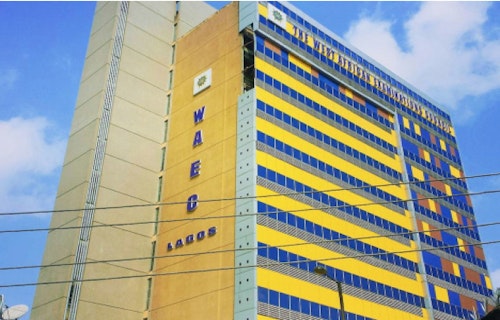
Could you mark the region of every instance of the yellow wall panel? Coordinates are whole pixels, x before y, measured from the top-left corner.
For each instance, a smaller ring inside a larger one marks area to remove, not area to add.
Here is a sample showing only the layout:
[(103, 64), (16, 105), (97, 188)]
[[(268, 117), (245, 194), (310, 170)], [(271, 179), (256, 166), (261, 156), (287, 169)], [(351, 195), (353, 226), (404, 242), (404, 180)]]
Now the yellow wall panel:
[[(336, 113), (355, 123), (361, 127), (392, 144), (395, 145), (397, 144), (396, 136), (394, 131), (389, 133), (386, 131), (373, 124), (369, 121), (351, 111), (330, 99), (324, 96), (305, 84), (300, 82), (278, 69), (269, 64), (262, 59), (256, 58), (255, 61), (256, 68), (266, 73), (271, 75), (275, 78), (301, 93)], [(257, 90), (257, 93), (265, 91), (263, 90)]]
[(305, 63), (301, 60), (297, 58), (292, 54), (289, 54), (288, 58), (289, 60), (289, 62), (293, 63), (302, 69), (309, 73), (311, 73), (311, 66)]
[[(310, 143), (283, 129), (272, 124), (261, 118), (257, 118), (257, 129), (267, 134), (295, 147), (300, 146), (300, 150), (326, 163), (332, 164), (337, 168), (353, 176), (366, 182), (371, 185), (381, 185), (388, 184), (388, 182), (375, 174), (364, 169), (351, 162), (332, 154), (329, 152)], [(406, 191), (404, 186), (390, 185), (380, 188), (383, 190), (401, 199), (406, 199)], [(382, 161), (383, 157), (376, 157), (376, 154), (370, 153), (368, 154), (377, 160)], [(397, 165), (393, 159), (392, 164)]]
[(444, 140), (440, 139), (439, 142), (440, 142), (440, 146), (443, 151), (446, 151), (447, 150), (446, 146), (446, 142)]
[[(397, 154), (392, 157), (361, 141), (346, 133), (342, 130), (327, 125), (323, 122), (315, 117), (299, 109), (264, 90), (257, 90), (257, 98), (288, 114), (313, 127), (332, 137), (333, 137), (349, 146), (350, 146), (380, 162), (394, 169), (399, 172), (401, 172), (401, 163)], [(281, 135), (276, 135), (273, 135), (281, 138)], [(385, 135), (387, 138), (387, 133)]]
[(491, 280), (489, 276), (485, 276), (485, 279), (486, 285), (488, 289), (492, 289), (492, 284)]
[(449, 299), (448, 292), (445, 288), (440, 287), (436, 285), (434, 285), (436, 296), (437, 299), (444, 302), (449, 303)]
[[(300, 239), (258, 224), (257, 231), (257, 240), (275, 246), (286, 246), (282, 249), (316, 261), (322, 261), (323, 264), (354, 273), (363, 277), (369, 278), (395, 287), (402, 288), (411, 292), (418, 294), (422, 288), (417, 281), (405, 277), (352, 258), (347, 258), (341, 254), (310, 243)], [(381, 237), (374, 239), (378, 241), (376, 247), (383, 248), (383, 242), (389, 242), (390, 240)], [(393, 251), (397, 251), (399, 247), (408, 250), (408, 248), (393, 241)], [(353, 238), (359, 238), (354, 235)]]
[(437, 212), (436, 205), (435, 201), (431, 199), (428, 199), (429, 203), (430, 210), (434, 211), (432, 212)]
[(429, 224), (424, 221), (421, 221), (423, 230), (425, 235), (430, 236), (431, 236), (430, 229), (430, 228)]
[(461, 177), (460, 171), (456, 168), (451, 165), (448, 167), (450, 167), (450, 171), (451, 175), (457, 178)]
[(423, 171), (413, 166), (411, 168), (413, 176), (419, 180), (422, 181), (426, 180), (425, 179)]
[(430, 155), (430, 153), (428, 151), (424, 150), (423, 149), (424, 158), (427, 162), (431, 162)]
[(414, 123), (414, 130), (416, 134), (421, 135), (420, 126), (416, 123)]
[(448, 195), (452, 195), (451, 187), (447, 184), (444, 184), (446, 193)]
[(458, 219), (457, 211), (456, 213), (453, 209), (452, 211), (451, 209), (452, 219), (455, 223), (460, 223)]
[(457, 238), (458, 244), (460, 250), (466, 252), (466, 248), (464, 247), (464, 243), (463, 239), (459, 238)]
[[(380, 204), (367, 205), (373, 201), (367, 199), (352, 192), (341, 188), (317, 176), (305, 172), (301, 169), (279, 159), (273, 157), (263, 152), (257, 151), (257, 163), (265, 166), (270, 169), (283, 174), (295, 180), (306, 184), (317, 190), (322, 191), (333, 190), (335, 191), (324, 192), (351, 205), (362, 204), (364, 210), (372, 213), (383, 218), (394, 222), (411, 230), (411, 223), (409, 219), (406, 215), (398, 214), (394, 214), (394, 211)], [(369, 184), (369, 180), (365, 179)]]
[(344, 88), (344, 93), (347, 97), (352, 99), (353, 98), (353, 94), (351, 90), (347, 88)]
[(460, 266), (456, 263), (452, 262), (453, 269), (454, 273), (454, 275), (460, 277), (461, 275), (459, 267)]
[(450, 135), (452, 135), (454, 138), (455, 136), (455, 129), (454, 128), (450, 126), (450, 133), (449, 131)]
[[(339, 309), (339, 299), (334, 297), (331, 290), (298, 279), (285, 276), (267, 269), (258, 268), (257, 273), (258, 285), (294, 296), (301, 297), (307, 297), (308, 300), (324, 305), (330, 306)], [(406, 320), (421, 319), (421, 318), (406, 312), (379, 304), (348, 295), (344, 293), (343, 298), (346, 312), (351, 312), (371, 318), (380, 319), (404, 319)]]
[(410, 129), (410, 125), (409, 120), (405, 117), (403, 117), (403, 124), (406, 129)]
[[(271, 197), (260, 198), (262, 202), (273, 206), (319, 225), (328, 226), (333, 226), (330, 228), (349, 237), (359, 239), (366, 243), (388, 251), (405, 251), (415, 249), (412, 247), (408, 247), (387, 237), (379, 236), (375, 233), (365, 229), (338, 217), (329, 214), (325, 212), (288, 197), (284, 196), (277, 196), (278, 194), (268, 189), (261, 186), (257, 186), (257, 195), (260, 196), (266, 195)], [(417, 262), (418, 256), (415, 251), (399, 255), (413, 262)]]

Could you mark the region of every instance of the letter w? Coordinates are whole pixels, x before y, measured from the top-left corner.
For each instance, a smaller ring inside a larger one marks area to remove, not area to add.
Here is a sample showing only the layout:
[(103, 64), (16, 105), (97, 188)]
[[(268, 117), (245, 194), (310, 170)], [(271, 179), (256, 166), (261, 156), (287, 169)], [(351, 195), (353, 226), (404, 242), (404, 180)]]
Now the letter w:
[(196, 124), (204, 120), (205, 106), (201, 107), (201, 108), (194, 111), (194, 123)]

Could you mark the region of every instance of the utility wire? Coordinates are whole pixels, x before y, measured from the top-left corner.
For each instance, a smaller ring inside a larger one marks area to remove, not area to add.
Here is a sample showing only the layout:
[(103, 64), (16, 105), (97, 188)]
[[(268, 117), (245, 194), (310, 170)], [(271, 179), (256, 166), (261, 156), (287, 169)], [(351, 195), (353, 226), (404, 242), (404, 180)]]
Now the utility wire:
[[(255, 268), (259, 267), (263, 268), (282, 265), (287, 265), (299, 263), (316, 262), (329, 262), (339, 260), (353, 259), (365, 257), (401, 253), (407, 253), (440, 250), (450, 248), (455, 248), (469, 245), (451, 245), (445, 246), (424, 249), (415, 249), (400, 251), (380, 253), (366, 254), (350, 256), (346, 256), (333, 258), (324, 258), (315, 260), (307, 259), (297, 260), (293, 261), (279, 262), (261, 264), (245, 266), (233, 266), (214, 268), (189, 270), (170, 272), (148, 273), (137, 275), (96, 278), (89, 278), (80, 280), (77, 282), (94, 282), (101, 281), (120, 280), (138, 278), (146, 278), (150, 277), (167, 276), (186, 274), (226, 271), (242, 269)], [(76, 281), (71, 280), (63, 280), (59, 281), (52, 281), (32, 283), (24, 283), (0, 285), (0, 288), (6, 288), (21, 287), (43, 285), (70, 284)], [(495, 241), (482, 242), (477, 245), (486, 245), (500, 243), (500, 239)]]
[[(430, 182), (461, 180), (496, 176), (500, 175), (499, 171), (494, 173), (489, 173), (470, 176), (460, 177), (433, 179), (418, 181), (402, 182), (355, 187), (345, 188), (339, 188), (305, 192), (298, 192), (284, 193), (276, 195), (265, 195), (242, 197), (236, 197), (212, 199), (205, 199), (207, 200), (200, 199), (196, 201), (200, 203), (224, 201), (228, 201), (252, 199), (261, 198), (281, 196), (290, 196), (304, 194), (323, 192), (351, 191), (356, 190), (361, 190), (372, 187), (380, 188), (385, 187), (409, 185)], [(185, 205), (189, 201), (179, 201), (175, 202), (168, 202), (150, 203), (130, 205), (112, 206), (96, 207), (95, 210), (123, 209), (143, 207), (158, 206)], [(33, 211), (6, 212), (0, 213), (0, 216), (24, 215), (50, 213), (77, 212), (85, 210), (83, 207), (78, 209), (43, 210)]]
[[(343, 209), (353, 207), (362, 207), (378, 205), (383, 205), (422, 200), (435, 200), (449, 198), (457, 196), (473, 196), (500, 193), (500, 189), (491, 190), (463, 193), (458, 194), (428, 197), (422, 197), (414, 199), (401, 199), (389, 201), (377, 202), (372, 202), (357, 204), (349, 204), (337, 206), (326, 206), (292, 210), (282, 210), (270, 212), (245, 213), (244, 215), (220, 215), (214, 216), (194, 217), (174, 219), (134, 222), (125, 223), (105, 224), (98, 224), (84, 227), (80, 226), (63, 227), (43, 228), (22, 229), (4, 230), (0, 230), (0, 234), (7, 233), (38, 232), (45, 231), (68, 230), (88, 228), (111, 227), (116, 227), (162, 223), (181, 222), (216, 219), (254, 216), (274, 214), (285, 213), (287, 212), (292, 213), (320, 210)], [(313, 192), (304, 192), (302, 193), (295, 193), (292, 195), (305, 195)], [(271, 196), (286, 196), (285, 193)]]
[[(41, 268), (56, 267), (71, 266), (83, 264), (86, 265), (90, 264), (107, 263), (123, 262), (145, 260), (169, 258), (175, 258), (211, 254), (216, 254), (257, 250), (263, 247), (257, 247), (228, 249), (187, 253), (177, 254), (170, 254), (158, 256), (152, 256), (132, 258), (128, 258), (92, 261), (88, 261), (81, 263), (67, 263), (43, 265), (19, 266), (1, 267), (0, 271)], [(370, 240), (382, 238), (389, 238), (407, 235), (411, 235), (423, 233), (428, 233), (436, 231), (447, 231), (461, 229), (473, 228), (474, 226), (460, 226), (461, 227), (450, 227), (428, 230), (430, 231), (414, 231), (381, 235), (366, 236), (353, 238), (354, 237), (346, 237), (337, 239), (295, 243), (275, 246), (266, 246), (265, 249), (270, 247), (277, 248), (295, 247), (299, 246), (313, 244), (334, 244), (345, 241), (350, 241), (354, 240), (359, 241)], [(500, 225), (500, 221), (498, 221), (475, 226), (479, 228)], [(480, 242), (465, 244), (462, 246), (477, 246), (481, 244)]]

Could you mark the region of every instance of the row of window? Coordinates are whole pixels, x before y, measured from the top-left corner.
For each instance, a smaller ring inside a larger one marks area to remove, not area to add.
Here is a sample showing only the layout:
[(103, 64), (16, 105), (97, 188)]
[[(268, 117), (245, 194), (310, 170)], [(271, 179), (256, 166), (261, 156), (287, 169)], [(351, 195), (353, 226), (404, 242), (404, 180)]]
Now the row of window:
[(473, 208), (467, 204), (465, 196), (463, 193), (459, 193), (452, 187), (452, 195), (448, 195), (440, 190), (435, 188), (427, 181), (425, 182), (416, 182), (411, 185), (412, 189), (419, 188), (428, 192), (437, 197), (441, 200), (457, 207), (466, 212), (470, 214), (474, 214)]
[[(313, 34), (319, 37), (328, 45), (339, 52), (349, 57), (380, 78), (391, 84), (391, 85), (396, 87), (401, 91), (427, 107), (444, 118), (450, 120), (450, 116), (442, 110), (438, 108), (404, 85), (378, 68), (374, 65), (329, 36), (306, 21), (282, 4), (275, 1), (269, 1), (288, 16)], [(259, 22), (269, 26), (274, 25), (270, 20), (268, 24), (266, 19), (262, 20), (261, 18)], [(281, 28), (269, 28), (277, 30)]]
[(408, 139), (404, 136), (401, 137), (401, 142), (404, 153), (405, 152), (420, 156), (422, 158), (426, 161), (424, 153), (428, 153), (429, 157), (430, 158), (428, 162), (432, 165), (433, 168), (438, 168), (442, 170), (444, 172), (452, 172), (450, 171), (451, 165), (444, 161), (439, 161), (439, 166), (437, 166), (436, 161), (436, 157), (427, 151), (422, 148), (421, 148), (416, 144)]
[[(299, 102), (301, 102), (312, 110), (320, 114), (350, 130), (383, 148), (392, 153), (396, 153), (397, 151), (396, 147), (365, 129), (359, 126), (345, 118), (321, 105), (309, 98), (304, 96), (303, 102), (300, 94), (294, 95), (285, 84), (281, 84), (282, 92)], [(262, 77), (264, 77), (264, 81), (275, 83), (280, 83), (280, 82), (265, 74), (259, 70), (257, 70), (257, 78), (263, 81)], [(263, 102), (258, 99), (257, 104), (263, 104)]]
[[(269, 49), (262, 46), (263, 53), (272, 57), (274, 61), (280, 63), (294, 73), (311, 84), (324, 90), (324, 91), (357, 110), (367, 115), (374, 120), (388, 128), (393, 129), (394, 127), (393, 123), (387, 119), (379, 115), (375, 107), (368, 102), (364, 105), (348, 97), (340, 91), (339, 85), (331, 81), (325, 81), (325, 77), (320, 78), (312, 75), (298, 66), (284, 58), (279, 54)], [(283, 91), (288, 90), (292, 91), (293, 89), (286, 87), (282, 90), (281, 89), (282, 83), (276, 80), (273, 82), (266, 82), (267, 84), (272, 85), (278, 90)], [(259, 78), (259, 74), (257, 72), (257, 78)], [(258, 48), (256, 52), (259, 52)], [(263, 77), (261, 80), (265, 80)]]
[[(258, 300), (259, 302), (290, 310), (307, 315), (323, 319), (334, 320), (340, 319), (340, 313), (339, 309), (334, 308), (323, 305), (301, 298), (262, 287), (258, 287)], [(363, 316), (348, 312), (345, 312), (345, 320), (371, 320), (371, 319)]]
[[(348, 285), (399, 301), (420, 307), (424, 307), (424, 302), (422, 297), (406, 291), (392, 287), (352, 273), (338, 269), (329, 266), (325, 266), (326, 274), (334, 280), (346, 285)], [(279, 257), (296, 257), (296, 260), (291, 261), (308, 261), (310, 262), (296, 263), (291, 262), (286, 264), (291, 266), (308, 272), (313, 273), (318, 264), (314, 261), (310, 261), (305, 257), (287, 252), (282, 249), (278, 249), (278, 256), (273, 258), (274, 257), (269, 256), (269, 250), (266, 249), (267, 244), (259, 243), (258, 255), (277, 262), (290, 262), (288, 261), (280, 261)], [(281, 253), (281, 251), (285, 251), (285, 253)]]
[[(419, 176), (417, 179), (414, 175), (414, 169), (410, 163), (406, 162), (406, 167), (409, 177), (409, 181), (414, 184), (420, 181), (427, 181), (431, 182), (431, 180), (437, 180), (433, 182), (437, 182), (441, 181), (444, 184), (446, 184), (456, 191), (453, 193), (458, 194), (468, 193), (467, 192), (466, 186), (461, 178), (449, 177), (448, 178), (442, 177), (432, 177), (430, 171), (423, 171), (423, 177)], [(414, 168), (418, 170), (420, 169)]]
[(371, 167), (388, 175), (400, 181), (401, 181), (401, 174), (395, 170), (357, 150), (345, 144), (305, 123), (269, 105), (258, 105), (257, 107), (262, 111), (280, 121), (297, 129), (316, 140), (359, 160)]
[[(435, 248), (439, 248), (439, 250), (447, 253), (453, 256), (475, 265), (486, 270), (486, 262), (478, 258), (473, 255), (463, 251), (458, 247), (458, 244), (448, 244), (440, 240), (434, 238), (423, 233), (419, 233), (419, 237), (422, 242), (427, 244)], [(473, 251), (473, 246), (470, 246), (469, 250)]]
[[(429, 140), (427, 140), (421, 135), (419, 135), (408, 129), (403, 126), (400, 126), (400, 131), (416, 140), (422, 144), (428, 147), (437, 153), (441, 155), (447, 159), (453, 162), (458, 166), (461, 166), (461, 161), (458, 155), (454, 155), (448, 151), (444, 151), (441, 147), (434, 144)], [(426, 129), (421, 129), (422, 131)]]
[[(276, 48), (269, 48), (266, 44), (264, 39), (258, 35), (256, 35), (257, 47), (257, 55), (260, 51), (264, 53), (265, 57), (268, 57), (267, 61), (271, 60), (284, 66), (290, 70), (296, 73), (299, 77), (303, 78), (317, 86), (319, 81), (319, 87), (324, 88), (328, 88), (330, 87), (339, 91), (341, 87), (338, 83), (331, 80), (321, 72), (316, 70), (313, 76), (311, 67), (311, 73), (310, 73), (289, 61), (289, 53), (284, 49), (280, 48), (278, 53)], [(364, 101), (361, 105), (367, 109), (360, 110), (370, 116), (378, 113), (378, 108), (369, 101)], [(392, 122), (388, 121), (391, 123), (391, 128), (393, 128)]]
[(427, 274), (439, 279), (460, 287), (482, 295), (488, 296), (492, 296), (493, 292), (492, 290), (483, 285), (483, 286), (466, 279), (463, 277), (457, 276), (444, 271), (440, 268), (435, 267), (427, 264), (425, 264), (426, 275)]
[(422, 158), (417, 154), (415, 154), (405, 149), (402, 151), (404, 152), (404, 156), (410, 159), (431, 171), (436, 173), (440, 176), (444, 178), (451, 178), (453, 183), (455, 183), (467, 190), (467, 186), (465, 182), (459, 179), (454, 179), (457, 178), (453, 176), (452, 177), (451, 172), (446, 172), (440, 168), (437, 167), (431, 163)]
[[(331, 60), (320, 54), (318, 52), (284, 31), (280, 28), (276, 28), (272, 22), (268, 23), (266, 22), (266, 18), (261, 16), (260, 21), (263, 25), (267, 24), (268, 27), (279, 35), (290, 41), (292, 46), (297, 46), (329, 67), (340, 73), (351, 81), (353, 81), (370, 92), (376, 95), (381, 99), (405, 113), (410, 117), (417, 119), (423, 124), (455, 143), (455, 139), (451, 134), (437, 126), (411, 109), (403, 105), (399, 102), (385, 94), (378, 89), (359, 77), (355, 76)], [(281, 56), (277, 54), (273, 54), (271, 50), (269, 50), (269, 54), (275, 61), (279, 62)], [(449, 120), (449, 116), (447, 115), (444, 117)], [(422, 105), (427, 104), (420, 101)], [(443, 113), (440, 109), (436, 109), (441, 111), (437, 113)]]
[(404, 209), (407, 209), (407, 204), (400, 199), (376, 187), (372, 186), (365, 182), (320, 160), (285, 143), (268, 135), (267, 135), (260, 131), (257, 131), (257, 140), (276, 150), (286, 154), (305, 164), (323, 172), (330, 176), (340, 180), (356, 188), (361, 188), (358, 190), (366, 192), (378, 198)]
[(409, 230), (357, 207), (349, 204), (310, 187), (302, 183), (285, 176), (272, 170), (259, 165), (258, 168), (258, 176), (269, 181), (276, 183), (293, 191), (302, 193), (306, 196), (324, 204), (332, 208), (342, 211), (347, 214), (367, 222), (373, 225), (384, 229), (392, 233), (396, 233), (407, 239), (412, 240), (412, 236), (409, 232)]
[[(352, 239), (345, 235), (336, 231), (314, 223), (297, 216), (261, 202), (258, 202), (258, 212), (266, 215), (270, 218), (274, 219), (293, 227), (299, 229), (326, 240), (330, 241), (361, 253), (371, 255), (375, 258), (417, 273), (417, 264), (409, 260), (389, 252), (356, 239)], [(268, 255), (274, 257), (278, 258), (278, 253), (277, 248), (269, 247)], [(279, 260), (286, 259), (285, 261), (294, 261), (295, 257), (280, 257)], [(284, 251), (282, 253), (288, 253)]]
[[(433, 133), (428, 129), (424, 128), (413, 120), (404, 118), (402, 114), (398, 114), (398, 121), (401, 127), (405, 129), (404, 132), (407, 133), (407, 131), (415, 134), (420, 137), (425, 141), (429, 141), (431, 145), (435, 145), (435, 146), (444, 151), (449, 153), (451, 157), (455, 156), (459, 157), (456, 153), (456, 143), (455, 146), (444, 138)], [(407, 127), (404, 124), (406, 119), (408, 120)], [(418, 131), (416, 130), (418, 126)]]
[[(459, 317), (461, 319), (476, 319), (475, 316), (476, 316), (474, 311), (472, 311), (462, 308), (458, 306), (452, 305), (448, 303), (443, 302), (436, 299), (431, 299), (432, 303), (433, 309), (440, 311), (448, 315), (451, 315)], [(476, 311), (480, 313), (480, 318), (484, 316), (484, 311), (480, 311), (476, 309)]]
[(414, 201), (414, 207), (416, 212), (421, 214), (445, 226), (453, 228), (457, 228), (455, 230), (475, 240), (480, 241), (478, 232), (477, 231), (477, 227), (473, 227), (459, 228), (463, 226), (453, 221), (452, 217), (447, 217), (436, 213), (431, 210), (420, 205)]

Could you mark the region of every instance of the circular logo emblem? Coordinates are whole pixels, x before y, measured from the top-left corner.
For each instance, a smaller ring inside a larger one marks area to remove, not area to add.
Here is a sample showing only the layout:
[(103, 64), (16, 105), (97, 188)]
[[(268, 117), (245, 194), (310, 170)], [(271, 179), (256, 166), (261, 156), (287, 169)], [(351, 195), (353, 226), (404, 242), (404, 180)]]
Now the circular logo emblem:
[(275, 10), (273, 12), (273, 16), (275, 20), (276, 18), (276, 20), (281, 22), (283, 18), (280, 12)]
[(200, 87), (202, 87), (205, 83), (207, 81), (207, 77), (204, 75), (198, 79), (197, 84)]

